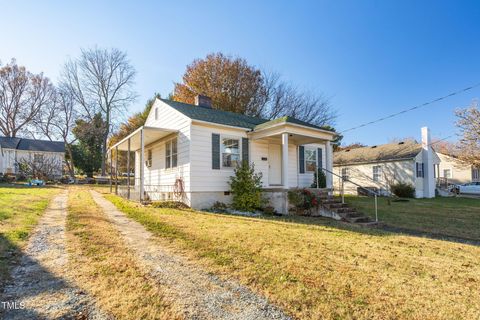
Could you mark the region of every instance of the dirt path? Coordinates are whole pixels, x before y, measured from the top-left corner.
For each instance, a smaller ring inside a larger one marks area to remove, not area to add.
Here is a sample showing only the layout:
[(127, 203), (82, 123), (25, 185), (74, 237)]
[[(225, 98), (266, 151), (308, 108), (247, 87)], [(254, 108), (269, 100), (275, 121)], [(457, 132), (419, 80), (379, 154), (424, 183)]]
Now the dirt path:
[(74, 286), (70, 280), (67, 270), (67, 253), (65, 243), (65, 222), (67, 211), (67, 192), (64, 192), (53, 199), (30, 238), (19, 265), (13, 269), (11, 283), (7, 285), (0, 301), (5, 302), (16, 303), (16, 309), (10, 309), (0, 305), (0, 310), (5, 309), (1, 319), (107, 319), (95, 306), (93, 301), (82, 291)]
[(184, 258), (163, 247), (155, 240), (153, 235), (140, 224), (128, 218), (111, 203), (105, 199), (97, 191), (91, 191), (94, 200), (104, 211), (112, 222), (118, 229), (126, 241), (127, 245), (136, 255), (140, 263), (162, 286), (182, 314), (188, 319), (290, 319), (281, 310), (270, 304), (265, 298), (253, 293), (247, 288), (231, 281), (224, 281), (206, 272)]

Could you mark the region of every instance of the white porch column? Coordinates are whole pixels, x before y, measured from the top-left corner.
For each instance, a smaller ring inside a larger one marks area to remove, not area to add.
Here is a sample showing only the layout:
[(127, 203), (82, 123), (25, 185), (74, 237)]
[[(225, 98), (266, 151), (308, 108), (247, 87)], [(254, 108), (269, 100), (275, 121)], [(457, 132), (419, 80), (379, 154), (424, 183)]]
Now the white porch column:
[(326, 162), (325, 166), (326, 170), (325, 174), (326, 176), (326, 188), (331, 189), (333, 188), (333, 178), (332, 174), (333, 170), (333, 149), (331, 144), (328, 140), (328, 142), (326, 142), (326, 154), (325, 152)]
[(282, 133), (282, 184), (285, 189), (289, 189), (288, 176), (288, 142), (289, 134), (287, 133)]
[(143, 201), (144, 199), (144, 131), (145, 130), (141, 129), (140, 134), (140, 142), (141, 146), (140, 153), (140, 201)]

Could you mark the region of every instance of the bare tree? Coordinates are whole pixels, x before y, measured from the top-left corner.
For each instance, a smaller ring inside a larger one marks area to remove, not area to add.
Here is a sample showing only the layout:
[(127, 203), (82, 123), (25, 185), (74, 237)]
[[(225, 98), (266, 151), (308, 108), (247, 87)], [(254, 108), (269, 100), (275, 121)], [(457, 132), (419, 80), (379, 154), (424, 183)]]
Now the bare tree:
[(474, 100), (469, 108), (455, 110), (458, 121), (456, 123), (461, 132), (461, 136), (458, 148), (459, 156), (462, 159), (473, 165), (480, 167), (480, 110), (478, 107), (478, 101)]
[(136, 72), (130, 63), (125, 53), (117, 49), (108, 49), (92, 48), (94, 49), (82, 50), (81, 55), (78, 59), (70, 60), (65, 64), (61, 79), (61, 87), (67, 91), (82, 108), (83, 114), (87, 119), (93, 119), (96, 113), (101, 115), (106, 124), (105, 131), (103, 135), (101, 173), (105, 175), (105, 169), (107, 144), (107, 140), (117, 117), (123, 111), (136, 99), (136, 95), (133, 89), (134, 80)]
[(51, 157), (43, 157), (40, 159), (27, 159), (23, 158), (16, 162), (16, 166), (17, 165), (21, 174), (28, 178), (33, 178), (42, 179), (46, 181), (50, 180), (54, 180), (60, 176), (62, 171), (62, 161), (57, 158)]
[(288, 116), (316, 125), (321, 126), (333, 125), (337, 116), (336, 112), (332, 107), (329, 99), (322, 94), (301, 90), (286, 82), (281, 80), (281, 77), (275, 73), (269, 73), (263, 72), (263, 77), (265, 86), (264, 90), (267, 96), (263, 106), (258, 110), (260, 111), (258, 115), (267, 119), (274, 119), (279, 117)]
[(11, 137), (16, 137), (20, 132), (25, 131), (35, 118), (43, 107), (50, 103), (53, 97), (53, 87), (48, 78), (44, 77), (42, 73), (38, 74), (33, 74), (27, 71), (25, 67), (17, 65), (13, 58), (11, 62), (0, 69), (0, 131), (4, 136)]
[(35, 128), (41, 135), (46, 137), (50, 140), (60, 140), (64, 142), (67, 154), (66, 161), (65, 161), (69, 174), (73, 179), (74, 175), (74, 167), (72, 147), (76, 139), (72, 133), (73, 128), (78, 115), (74, 98), (69, 91), (60, 88), (55, 91), (55, 99), (46, 107), (42, 109), (34, 120)]

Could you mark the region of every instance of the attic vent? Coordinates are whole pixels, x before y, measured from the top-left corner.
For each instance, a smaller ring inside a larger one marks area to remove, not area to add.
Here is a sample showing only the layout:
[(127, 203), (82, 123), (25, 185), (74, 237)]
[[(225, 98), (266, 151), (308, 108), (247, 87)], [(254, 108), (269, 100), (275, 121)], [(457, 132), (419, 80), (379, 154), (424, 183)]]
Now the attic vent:
[(377, 148), (377, 146), (375, 145), (370, 148), (374, 149), (372, 148)]
[(210, 97), (203, 95), (197, 95), (195, 98), (195, 105), (198, 106), (206, 108), (212, 108), (212, 101)]
[(405, 142), (402, 141), (397, 144), (399, 145), (403, 145)]

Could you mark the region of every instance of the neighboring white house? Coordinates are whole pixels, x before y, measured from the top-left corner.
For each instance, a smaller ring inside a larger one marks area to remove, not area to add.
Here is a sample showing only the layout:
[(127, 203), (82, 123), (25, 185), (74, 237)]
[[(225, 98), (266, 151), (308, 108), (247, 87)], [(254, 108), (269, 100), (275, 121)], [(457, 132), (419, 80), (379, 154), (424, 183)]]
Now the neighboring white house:
[(61, 177), (63, 170), (65, 151), (65, 147), (63, 142), (40, 140), (20, 138), (4, 137), (0, 137), (0, 174), (10, 174), (14, 175), (19, 173), (19, 164), (24, 160), (28, 162), (47, 163), (53, 166), (55, 178)]
[(425, 127), (422, 130), (422, 144), (411, 141), (364, 147), (339, 151), (334, 153), (334, 172), (339, 176), (334, 176), (334, 186), (337, 191), (342, 189), (342, 177), (352, 182), (344, 182), (344, 189), (346, 194), (357, 194), (358, 185), (367, 188), (372, 188), (384, 194), (389, 192), (389, 185), (392, 183), (402, 182), (414, 186), (415, 190), (415, 196), (418, 198), (430, 198), (435, 196), (435, 185), (436, 167), (440, 161), (438, 156), (431, 146), (429, 129)]
[[(231, 201), (229, 182), (235, 167), (240, 161), (245, 160), (254, 165), (256, 171), (261, 173), (263, 186), (273, 205), (278, 212), (286, 212), (286, 189), (297, 187), (309, 187), (313, 181), (313, 174), (317, 166), (332, 171), (333, 157), (331, 142), (336, 136), (335, 132), (289, 117), (284, 117), (269, 121), (264, 119), (213, 109), (209, 97), (198, 96), (194, 105), (161, 99), (157, 99), (154, 104), (144, 126), (140, 128), (113, 146), (110, 150), (135, 152), (135, 187), (119, 188), (119, 193), (130, 198), (158, 200), (171, 199), (181, 200), (194, 208), (210, 208), (215, 201), (227, 203)], [(332, 177), (327, 171), (327, 187), (332, 187)]]
[(446, 184), (462, 184), (470, 182), (475, 182), (480, 181), (480, 169), (473, 166), (453, 156), (436, 152), (440, 159), (440, 163), (438, 167), (438, 177)]

